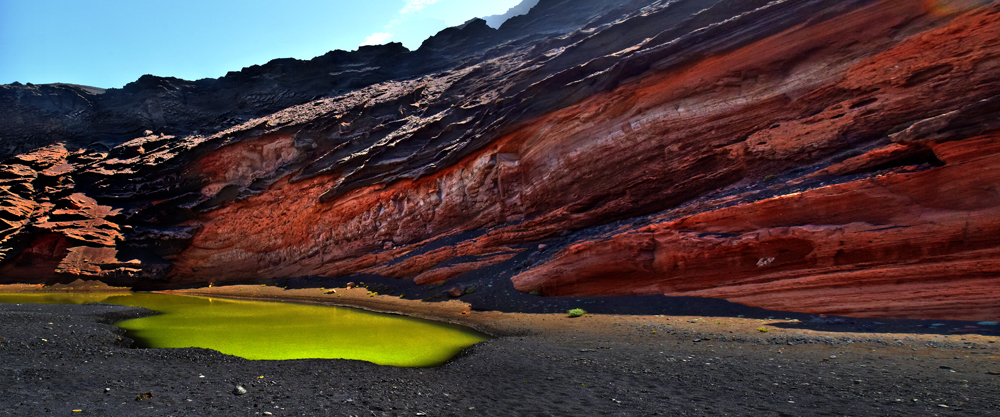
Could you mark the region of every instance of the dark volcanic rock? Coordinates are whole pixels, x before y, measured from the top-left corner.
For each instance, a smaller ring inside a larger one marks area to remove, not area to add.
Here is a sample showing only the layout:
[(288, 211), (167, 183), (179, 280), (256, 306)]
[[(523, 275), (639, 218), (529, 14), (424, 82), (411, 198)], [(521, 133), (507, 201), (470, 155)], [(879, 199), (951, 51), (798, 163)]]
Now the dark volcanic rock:
[(120, 89), (105, 89), (67, 84), (35, 85), (0, 85), (0, 108), (11, 110), (0, 115), (0, 159), (28, 151), (37, 147), (60, 142), (82, 148), (95, 147), (104, 150), (141, 135), (145, 131), (175, 135), (213, 133), (280, 110), (324, 97), (331, 97), (390, 80), (402, 80), (454, 67), (468, 60), (478, 60), (475, 55), (504, 42), (518, 42), (561, 34), (577, 29), (608, 8), (606, 0), (583, 1), (578, 4), (545, 0), (530, 20), (522, 16), (497, 30), (488, 27), (482, 19), (476, 19), (460, 28), (449, 28), (430, 38), (416, 51), (410, 51), (398, 43), (375, 46), (363, 46), (352, 52), (337, 50), (306, 61), (289, 58), (273, 60), (263, 65), (255, 65), (219, 78), (190, 81), (175, 78), (146, 75)]
[(105, 91), (70, 85), (3, 86), (0, 140), (8, 157), (0, 169), (0, 276), (9, 281), (53, 281), (85, 275), (117, 284), (163, 286), (312, 277), (337, 278), (364, 274), (399, 279), (400, 283), (485, 288), (474, 281), (482, 274), (500, 275), (520, 291), (561, 296), (640, 294), (717, 297), (768, 308), (866, 316), (990, 319), (1000, 316), (998, 195), (1000, 18), (995, 4), (862, 0), (841, 2), (701, 0), (611, 2), (542, 0), (529, 12), (492, 29), (481, 19), (437, 33), (414, 52), (396, 44), (333, 52), (309, 61), (277, 60), (212, 80), (192, 81), (146, 76), (122, 89)]

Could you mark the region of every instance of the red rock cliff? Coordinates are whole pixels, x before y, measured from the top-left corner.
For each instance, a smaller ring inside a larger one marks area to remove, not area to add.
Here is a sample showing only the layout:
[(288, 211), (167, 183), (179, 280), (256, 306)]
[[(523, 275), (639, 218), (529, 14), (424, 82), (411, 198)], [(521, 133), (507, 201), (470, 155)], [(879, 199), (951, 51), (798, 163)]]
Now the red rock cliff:
[(477, 274), (501, 274), (519, 290), (549, 296), (649, 294), (713, 297), (773, 309), (873, 317), (992, 319), (1000, 318), (1000, 121), (1000, 7), (991, 2), (886, 1), (790, 2), (683, 1), (624, 6), (574, 31), (490, 48), (452, 69), (415, 78), (383, 82), (299, 105), (211, 134), (142, 136), (106, 151), (57, 145), (16, 156), (3, 164), (2, 242), (0, 273), (7, 280), (49, 280), (84, 275), (121, 283), (161, 285), (238, 282), (277, 278), (376, 275), (422, 284), (475, 281)]

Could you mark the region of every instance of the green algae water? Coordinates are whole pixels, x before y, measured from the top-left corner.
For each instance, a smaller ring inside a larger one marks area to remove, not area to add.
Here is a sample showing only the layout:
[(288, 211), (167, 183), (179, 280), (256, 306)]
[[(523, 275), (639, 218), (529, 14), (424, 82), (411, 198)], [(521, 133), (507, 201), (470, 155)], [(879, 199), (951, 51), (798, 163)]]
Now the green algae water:
[(147, 308), (162, 314), (113, 323), (126, 331), (139, 347), (164, 348), (202, 347), (253, 360), (319, 359), (356, 359), (383, 365), (407, 367), (426, 367), (440, 365), (471, 345), (489, 339), (486, 335), (465, 327), (404, 316), (369, 312), (350, 308), (277, 302), (251, 301), (146, 293), (107, 294), (83, 293), (51, 293), (47, 294), (0, 294), (0, 303), (49, 303), (78, 304), (99, 302)]
[[(0, 303), (20, 303), (43, 304), (77, 304), (98, 303), (103, 302), (111, 296), (117, 296), (112, 294), (95, 292), (91, 293), (82, 292), (80, 293), (16, 293), (6, 294), (0, 293)], [(121, 293), (125, 295), (131, 293)]]

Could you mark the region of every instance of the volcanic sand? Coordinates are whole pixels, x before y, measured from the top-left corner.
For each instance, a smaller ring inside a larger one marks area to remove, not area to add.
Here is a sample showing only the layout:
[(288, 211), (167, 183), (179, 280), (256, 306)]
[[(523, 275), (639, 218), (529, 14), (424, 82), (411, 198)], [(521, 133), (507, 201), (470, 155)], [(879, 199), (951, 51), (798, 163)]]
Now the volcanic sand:
[[(790, 415), (1000, 415), (1000, 340), (993, 326), (948, 322), (933, 327), (930, 322), (820, 318), (815, 321), (700, 316), (604, 315), (527, 314), (472, 310), (459, 300), (431, 303), (373, 294), (362, 288), (329, 290), (313, 289), (286, 290), (267, 286), (230, 286), (178, 291), (174, 293), (346, 305), (465, 324), (497, 337), (474, 346), (437, 368), (399, 368), (342, 360), (250, 361), (204, 349), (133, 349), (121, 330), (109, 325), (117, 320), (151, 314), (148, 310), (103, 304), (77, 305), (0, 304), (0, 415), (373, 415)], [(29, 286), (4, 286), (0, 292), (38, 290)], [(237, 395), (237, 384), (247, 392)]]

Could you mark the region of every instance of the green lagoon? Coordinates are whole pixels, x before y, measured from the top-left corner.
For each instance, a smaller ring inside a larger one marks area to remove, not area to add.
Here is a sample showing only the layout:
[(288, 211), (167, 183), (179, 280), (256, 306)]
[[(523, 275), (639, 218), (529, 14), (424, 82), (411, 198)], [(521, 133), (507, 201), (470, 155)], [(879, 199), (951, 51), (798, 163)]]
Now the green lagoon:
[(103, 294), (99, 293), (28, 293), (24, 294), (0, 294), (0, 303), (54, 303), (67, 304), (106, 303), (147, 308), (162, 313), (154, 316), (121, 321), (113, 324), (127, 331), (126, 335), (143, 348), (170, 348), (201, 347), (252, 360), (323, 359), (356, 359), (383, 365), (407, 367), (426, 367), (440, 365), (471, 345), (489, 339), (486, 335), (465, 327), (399, 315), (376, 313), (349, 308), (277, 302), (251, 301), (146, 293)]

